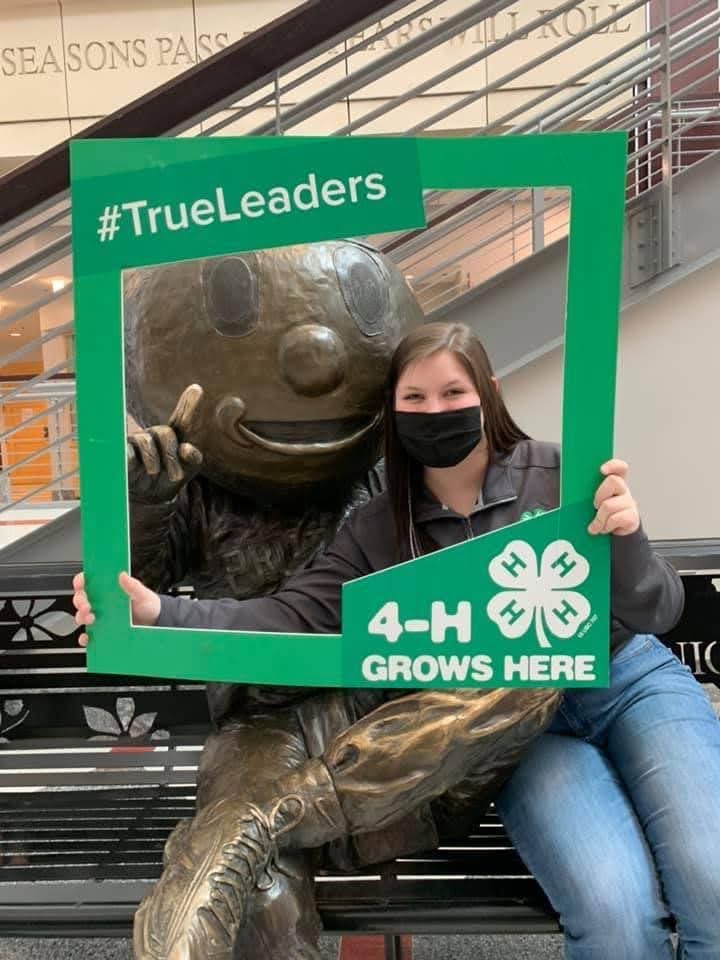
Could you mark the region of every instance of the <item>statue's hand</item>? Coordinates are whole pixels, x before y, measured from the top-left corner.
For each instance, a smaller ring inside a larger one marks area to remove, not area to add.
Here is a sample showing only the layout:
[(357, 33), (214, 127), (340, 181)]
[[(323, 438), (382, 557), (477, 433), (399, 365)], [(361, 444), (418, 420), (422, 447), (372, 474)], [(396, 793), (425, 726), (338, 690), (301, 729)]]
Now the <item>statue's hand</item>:
[(195, 427), (203, 397), (203, 390), (198, 384), (192, 384), (183, 391), (169, 420), (167, 425), (157, 425), (128, 436), (127, 451), (129, 494), (132, 502), (154, 504), (171, 501), (199, 470), (203, 461), (203, 455), (199, 448), (188, 440), (196, 433)]

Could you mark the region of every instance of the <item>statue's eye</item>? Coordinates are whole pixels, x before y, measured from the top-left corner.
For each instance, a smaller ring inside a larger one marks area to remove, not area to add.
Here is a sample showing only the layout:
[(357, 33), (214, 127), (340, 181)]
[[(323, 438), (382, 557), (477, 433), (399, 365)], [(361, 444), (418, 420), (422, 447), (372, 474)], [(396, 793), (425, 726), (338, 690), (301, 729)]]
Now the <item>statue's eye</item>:
[(259, 311), (257, 278), (255, 272), (243, 257), (225, 257), (209, 261), (203, 267), (205, 298), (209, 321), (221, 335), (235, 338), (247, 335), (257, 326)]
[(335, 250), (333, 256), (335, 267), (343, 297), (349, 312), (362, 332), (368, 336), (377, 336), (385, 331), (390, 298), (389, 293), (389, 280), (381, 266), (371, 254), (362, 248), (348, 245)]

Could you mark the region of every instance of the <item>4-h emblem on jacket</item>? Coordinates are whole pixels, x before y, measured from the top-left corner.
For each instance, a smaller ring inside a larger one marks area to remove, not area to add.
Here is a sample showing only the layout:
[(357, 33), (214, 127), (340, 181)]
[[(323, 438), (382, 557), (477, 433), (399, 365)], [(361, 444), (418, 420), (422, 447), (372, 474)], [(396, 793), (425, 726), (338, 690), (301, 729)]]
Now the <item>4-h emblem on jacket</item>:
[(586, 581), (590, 571), (588, 560), (579, 554), (568, 540), (557, 540), (546, 546), (538, 564), (538, 556), (530, 544), (519, 539), (509, 543), (501, 553), (493, 558), (489, 565), (490, 578), (504, 590), (492, 597), (487, 607), (488, 616), (497, 624), (504, 637), (514, 639), (524, 636), (534, 624), (539, 647), (552, 648), (547, 631), (559, 639), (568, 639), (575, 636), (582, 625), (590, 618), (591, 610), (590, 604), (584, 595), (576, 590)]

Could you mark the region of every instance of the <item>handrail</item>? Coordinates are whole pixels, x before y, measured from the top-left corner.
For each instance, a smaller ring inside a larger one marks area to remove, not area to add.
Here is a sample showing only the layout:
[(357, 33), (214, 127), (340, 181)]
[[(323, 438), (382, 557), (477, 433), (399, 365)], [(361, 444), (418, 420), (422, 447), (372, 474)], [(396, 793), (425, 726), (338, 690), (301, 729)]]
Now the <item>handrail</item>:
[[(571, 119), (576, 114), (582, 114), (584, 110), (612, 99), (623, 87), (622, 75), (636, 64), (640, 67), (638, 77), (646, 76), (652, 68), (652, 61), (657, 61), (656, 67), (660, 70), (661, 58), (659, 53), (651, 55), (644, 51), (634, 61), (623, 63), (618, 70), (585, 87), (582, 92), (570, 92), (562, 104), (552, 107), (554, 126)], [(395, 237), (382, 247), (386, 253), (397, 251), (413, 240), (483, 200), (489, 191), (478, 192), (447, 208), (430, 221), (425, 229), (408, 231)], [(488, 84), (430, 118), (426, 123), (441, 119), (460, 107), (499, 88), (502, 84), (518, 77), (538, 64), (541, 58), (537, 57), (520, 66), (493, 83)], [(679, 56), (717, 36), (717, 26), (709, 28), (703, 35), (697, 35), (698, 20), (678, 30), (668, 56)], [(594, 61), (566, 80), (568, 87), (599, 68), (620, 58), (624, 53), (653, 37), (665, 27), (661, 23), (599, 61)], [(553, 52), (554, 56), (575, 45), (585, 37), (604, 28), (641, 4), (635, 0), (630, 6), (616, 11), (593, 26), (592, 30), (583, 31), (557, 46)], [(551, 89), (518, 107), (474, 135), (485, 135), (497, 131), (509, 120), (548, 99), (557, 91)], [(599, 99), (592, 101), (593, 87), (604, 85), (619, 73), (622, 80), (615, 85), (618, 89), (606, 90)], [(699, 0), (692, 8), (673, 15), (668, 22), (668, 26), (686, 18), (689, 13), (706, 5), (706, 0)], [(511, 130), (513, 134), (529, 132), (536, 126), (537, 120), (532, 118)], [(653, 140), (645, 149), (645, 153), (657, 148), (658, 140)], [(390, 110), (403, 101), (407, 94), (394, 99)], [(558, 116), (560, 106), (572, 106), (572, 110)], [(716, 10), (702, 18), (701, 22), (719, 16)], [(341, 133), (357, 127), (359, 123), (342, 127)], [(632, 126), (641, 121), (636, 113), (632, 115)], [(653, 110), (659, 109), (663, 103), (657, 99), (653, 104)], [(593, 121), (582, 124), (582, 129), (592, 129)], [(477, 55), (478, 59), (489, 52), (489, 48)], [(696, 80), (687, 89), (701, 82)], [(362, 118), (363, 123), (370, 114)], [(684, 34), (690, 34), (686, 41)], [(418, 133), (416, 128), (410, 133)]]
[[(404, 4), (405, 0), (308, 0), (304, 4), (283, 15), (84, 130), (83, 138), (149, 137), (164, 134), (184, 126), (191, 117), (236, 98), (238, 89), (262, 85), (272, 73), (350, 28), (357, 29), (383, 11), (389, 12)], [(69, 183), (69, 138), (0, 178), (0, 227), (4, 227), (67, 190)]]

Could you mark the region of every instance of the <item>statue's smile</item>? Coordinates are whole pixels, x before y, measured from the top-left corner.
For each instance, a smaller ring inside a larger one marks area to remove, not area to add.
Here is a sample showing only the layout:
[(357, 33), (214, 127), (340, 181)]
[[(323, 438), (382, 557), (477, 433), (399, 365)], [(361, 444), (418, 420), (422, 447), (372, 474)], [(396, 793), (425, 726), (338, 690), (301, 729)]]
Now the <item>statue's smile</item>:
[(246, 447), (250, 445), (283, 455), (295, 456), (333, 454), (351, 447), (378, 425), (382, 418), (382, 410), (372, 417), (351, 417), (331, 419), (290, 421), (245, 421), (246, 405), (240, 397), (225, 397), (218, 404), (215, 412), (216, 420), (225, 435)]
[(240, 437), (267, 450), (288, 455), (307, 455), (333, 453), (341, 451), (352, 446), (380, 422), (383, 413), (379, 412), (373, 418), (358, 429), (337, 439), (305, 441), (285, 440), (276, 440), (262, 434), (276, 434), (286, 432), (292, 434), (303, 433), (309, 436), (317, 437), (324, 435), (337, 436), (348, 422), (358, 423), (358, 418), (347, 420), (314, 421), (301, 423), (294, 422), (269, 424), (257, 422), (249, 423), (236, 420), (235, 429)]

